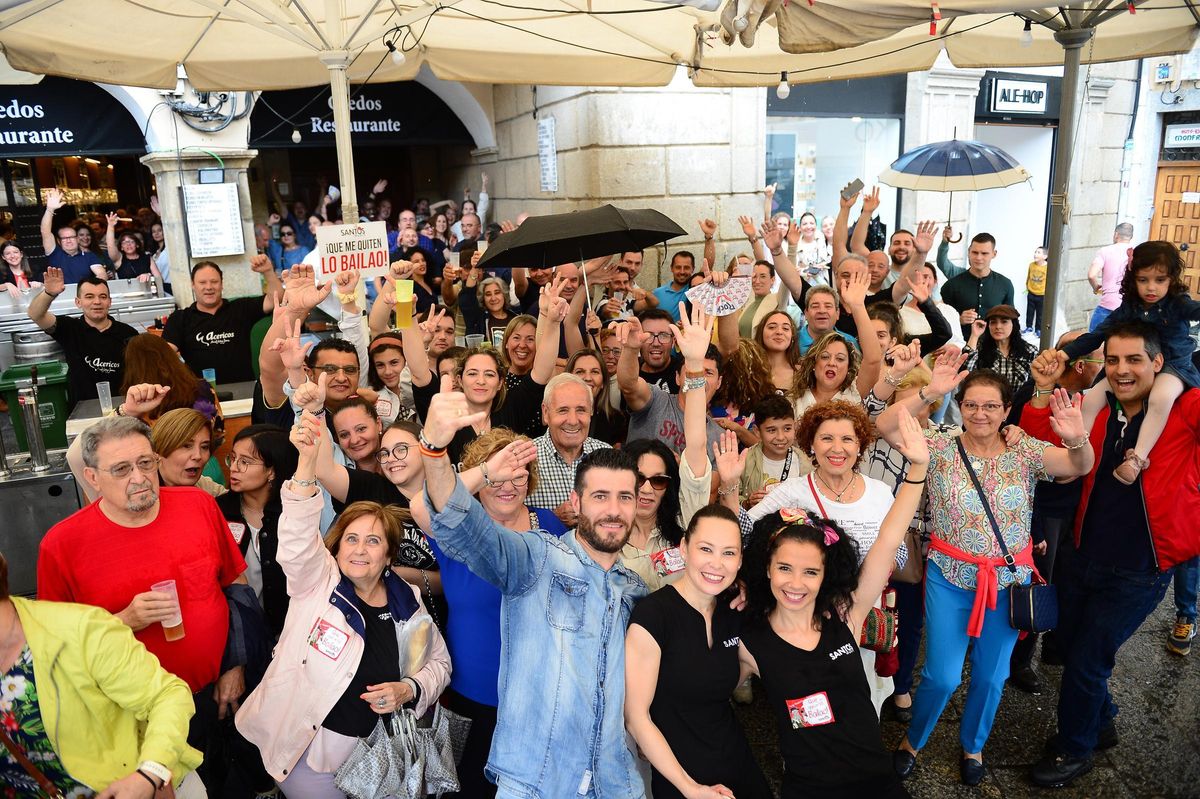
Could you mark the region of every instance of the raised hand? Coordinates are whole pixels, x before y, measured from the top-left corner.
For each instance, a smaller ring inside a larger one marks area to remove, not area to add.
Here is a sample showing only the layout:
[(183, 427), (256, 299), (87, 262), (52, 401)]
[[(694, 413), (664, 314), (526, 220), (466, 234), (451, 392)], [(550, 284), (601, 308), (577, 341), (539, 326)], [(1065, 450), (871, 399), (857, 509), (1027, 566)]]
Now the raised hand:
[(790, 221), (786, 235), (786, 239), (791, 247), (797, 246), (801, 238), (801, 231), (795, 221)]
[(1065, 371), (1067, 364), (1067, 360), (1059, 350), (1047, 349), (1038, 355), (1034, 360), (1031, 366), (1032, 376), (1038, 388), (1053, 387)]
[(105, 213), (106, 226), (107, 224), (106, 230), (113, 231), (115, 236), (115, 231), (120, 218), (118, 214), (114, 212)]
[(528, 464), (535, 460), (537, 456), (537, 448), (535, 443), (528, 439), (519, 439), (512, 442), (493, 455), (486, 462), (486, 468), (488, 479), (494, 484), (528, 473)]
[(412, 262), (405, 260), (398, 260), (390, 263), (389, 268), (389, 275), (392, 280), (402, 280), (411, 279), (414, 268)]
[(753, 218), (749, 216), (739, 216), (738, 220), (744, 233), (748, 239), (753, 240), (757, 234), (757, 230)]
[(123, 415), (141, 418), (149, 414), (159, 407), (170, 390), (170, 386), (144, 383), (131, 386), (128, 390), (124, 401), (121, 405), (120, 410)]
[(510, 220), (504, 220), (500, 222), (500, 230), (502, 234), (514, 232), (518, 227)]
[(873, 216), (879, 206), (881, 201), (880, 196), (880, 190), (877, 185), (868, 193), (863, 195), (862, 202), (862, 208), (863, 212)]
[[(426, 320), (417, 325), (422, 334), (426, 347), (432, 339), (438, 324), (446, 316), (446, 307), (440, 306), (436, 313), (430, 314)], [(394, 294), (391, 302), (395, 304)]]
[(895, 376), (902, 377), (907, 374), (921, 362), (920, 339), (915, 339), (908, 344), (897, 344), (888, 350), (887, 356), (892, 359), (892, 366), (888, 369), (889, 373), (895, 372)]
[(907, 276), (905, 279), (908, 290), (918, 305), (923, 303), (930, 299), (931, 295), (931, 288), (922, 281), (914, 280), (914, 276)]
[(156, 194), (152, 194), (150, 198), (150, 206), (152, 211), (157, 215), (161, 217), (162, 213), (159, 199)]
[(710, 345), (715, 318), (709, 317), (700, 303), (696, 303), (693, 307), (690, 319), (688, 316), (685, 303), (681, 302), (679, 308), (682, 329), (672, 325), (671, 329), (678, 347), (686, 362), (697, 364), (702, 361)]
[(842, 209), (849, 211), (857, 203), (860, 193), (856, 192), (847, 197), (846, 194), (846, 190), (852, 184), (848, 183), (841, 193), (839, 193), (839, 204)]
[(588, 333), (594, 335), (598, 335), (602, 328), (602, 323), (599, 317), (593, 309), (588, 309), (586, 316), (585, 327)]
[(1058, 388), (1051, 397), (1050, 402), (1051, 413), (1050, 422), (1053, 431), (1064, 442), (1076, 442), (1088, 436), (1081, 411), (1083, 392), (1077, 393), (1073, 399), (1065, 389)]
[(380, 179), (373, 185), (372, 190), (372, 194), (379, 194), (385, 191), (387, 187), (388, 183), (388, 179)]
[(63, 194), (58, 188), (47, 190), (46, 199), (46, 208), (52, 211), (56, 211), (62, 208), (65, 204), (65, 198)]
[(712, 444), (714, 464), (721, 485), (733, 485), (739, 481), (744, 471), (749, 449), (744, 450), (739, 453), (737, 434), (733, 431), (727, 430), (722, 432), (720, 438)]
[(615, 330), (617, 341), (623, 348), (639, 350), (649, 340), (650, 334), (643, 330), (640, 322), (635, 316), (625, 322), (616, 325)]
[(865, 307), (865, 301), (870, 285), (870, 277), (866, 269), (859, 269), (851, 273), (847, 279), (842, 280), (839, 289), (842, 304), (848, 310), (852, 311), (860, 307)]
[(44, 291), (51, 296), (55, 297), (63, 293), (65, 289), (65, 284), (63, 272), (60, 268), (49, 266), (46, 270), (44, 277)]
[(447, 447), (459, 430), (481, 422), (489, 416), (490, 411), (486, 410), (470, 414), (465, 393), (454, 391), (452, 376), (442, 374), (440, 384), (440, 392), (432, 397), (425, 419), (423, 434), (425, 441), (432, 446), (440, 448)]
[(334, 282), (337, 288), (339, 294), (343, 294), (348, 295), (354, 293), (361, 277), (356, 269), (340, 273), (334, 278)]
[(927, 253), (932, 249), (934, 240), (937, 233), (937, 222), (932, 220), (927, 220), (919, 222), (916, 233), (914, 237), (915, 247), (918, 252)]
[(973, 340), (978, 339), (988, 327), (988, 323), (984, 318), (977, 317), (971, 322), (970, 337)]
[(899, 443), (893, 445), (912, 465), (928, 465), (930, 458), (927, 441), (919, 423), (912, 416), (906, 407), (902, 405), (898, 407), (898, 423)]
[(698, 224), (705, 237), (710, 238), (715, 236), (717, 229), (717, 223), (711, 219), (706, 218), (698, 221)]
[(303, 369), (305, 363), (305, 359), (309, 351), (313, 347), (313, 343), (302, 343), (301, 338), (302, 321), (296, 318), (290, 331), (291, 335), (275, 339), (268, 350), (279, 354), (283, 365), (286, 369), (293, 370)]
[(943, 241), (950, 243), (952, 240), (954, 234), (952, 226), (948, 223), (942, 232)]
[(319, 287), (315, 284), (315, 273), (313, 267), (303, 264), (295, 264), (286, 274), (284, 279), (285, 299), (287, 306), (295, 312), (301, 312), (306, 314), (318, 305), (330, 294), (334, 285), (332, 281), (327, 281)]
[(264, 274), (273, 269), (273, 265), (268, 256), (264, 254), (256, 254), (250, 258), (250, 269), (254, 272)]
[(551, 324), (559, 324), (566, 318), (570, 305), (568, 301), (561, 297), (561, 292), (566, 283), (566, 279), (556, 273), (551, 283), (541, 287), (539, 295), (539, 313), (544, 316)]
[(764, 244), (771, 253), (782, 246), (783, 234), (775, 223), (768, 220), (763, 222), (760, 228)]
[(276, 225), (280, 224), (282, 220), (280, 214), (275, 212), (271, 212), (268, 217), (268, 225)]
[(956, 389), (969, 372), (965, 370), (960, 371), (969, 356), (955, 346), (949, 345), (943, 349), (935, 361), (930, 382), (926, 389), (926, 396), (938, 396), (946, 394)]
[(324, 422), (318, 417), (306, 411), (293, 426), (289, 433), (289, 439), (298, 452), (300, 462), (310, 464), (316, 460), (323, 437)]
[(326, 384), (328, 376), (325, 372), (319, 372), (316, 383), (310, 380), (298, 388), (293, 395), (292, 400), (294, 404), (315, 415), (320, 414), (324, 408), (326, 397)]

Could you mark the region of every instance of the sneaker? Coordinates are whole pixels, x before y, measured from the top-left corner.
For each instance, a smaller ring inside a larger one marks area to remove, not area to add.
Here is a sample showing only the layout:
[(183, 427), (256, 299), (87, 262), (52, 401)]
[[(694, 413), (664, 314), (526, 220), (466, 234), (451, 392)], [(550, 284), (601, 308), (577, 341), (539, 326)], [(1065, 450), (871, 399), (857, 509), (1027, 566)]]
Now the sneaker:
[(1177, 616), (1173, 629), (1167, 641), (1167, 650), (1173, 654), (1185, 656), (1190, 652), (1191, 641), (1196, 635), (1196, 620), (1190, 620), (1182, 616)]
[(737, 704), (748, 705), (753, 702), (753, 693), (750, 679), (748, 678), (735, 688), (732, 697)]

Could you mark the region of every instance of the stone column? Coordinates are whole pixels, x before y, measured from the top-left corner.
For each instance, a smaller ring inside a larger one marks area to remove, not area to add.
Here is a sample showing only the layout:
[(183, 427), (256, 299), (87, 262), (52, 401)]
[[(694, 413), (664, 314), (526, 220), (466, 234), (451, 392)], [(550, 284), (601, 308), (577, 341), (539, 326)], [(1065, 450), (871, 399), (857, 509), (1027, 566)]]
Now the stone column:
[[(954, 68), (943, 55), (929, 72), (909, 74), (903, 150), (908, 151), (922, 145), (952, 139), (969, 140), (974, 138), (976, 100), (985, 70)], [(949, 195), (937, 192), (904, 190), (901, 206), (901, 223), (909, 227), (920, 220), (935, 219), (945, 224), (950, 200)], [(954, 195), (951, 222), (956, 231), (964, 232), (971, 213), (972, 193), (961, 192)], [(965, 243), (951, 246), (951, 256), (959, 260), (965, 252)]]
[(262, 294), (261, 277), (249, 269), (249, 260), (255, 253), (252, 207), (247, 176), (248, 165), (257, 155), (257, 150), (213, 148), (210, 153), (192, 149), (180, 152), (172, 151), (148, 153), (139, 160), (153, 172), (156, 181), (163, 223), (163, 229), (170, 261), (170, 275), (174, 296), (179, 307), (185, 307), (193, 302), (190, 278), (190, 270), (196, 259), (192, 259), (187, 243), (181, 186), (199, 183), (197, 169), (220, 167), (214, 156), (218, 156), (224, 163), (226, 182), (235, 181), (238, 185), (245, 255), (210, 258), (224, 271), (224, 297), (229, 298)]

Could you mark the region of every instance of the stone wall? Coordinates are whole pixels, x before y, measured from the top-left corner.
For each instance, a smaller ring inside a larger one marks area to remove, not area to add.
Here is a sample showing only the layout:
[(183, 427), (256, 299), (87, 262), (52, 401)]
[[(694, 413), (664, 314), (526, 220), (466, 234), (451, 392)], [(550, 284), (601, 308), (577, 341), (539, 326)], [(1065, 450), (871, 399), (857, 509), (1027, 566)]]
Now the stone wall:
[[(718, 222), (718, 259), (739, 250), (744, 239), (736, 217), (743, 214), (761, 216), (765, 162), (765, 89), (697, 89), (682, 77), (666, 87), (629, 89), (499, 85), (493, 88), (497, 152), (458, 151), (444, 186), (479, 185), (479, 171), (489, 172), (493, 205), (492, 220), (513, 219), (520, 213), (540, 214), (564, 212), (608, 202), (625, 207), (658, 209), (688, 231), (688, 235), (672, 241), (669, 249), (687, 248), (699, 255), (703, 241), (696, 221), (707, 216)], [(556, 121), (558, 191), (541, 192), (537, 147), (537, 119), (552, 115)], [(660, 257), (648, 251), (639, 282), (648, 287), (661, 284), (668, 275)]]

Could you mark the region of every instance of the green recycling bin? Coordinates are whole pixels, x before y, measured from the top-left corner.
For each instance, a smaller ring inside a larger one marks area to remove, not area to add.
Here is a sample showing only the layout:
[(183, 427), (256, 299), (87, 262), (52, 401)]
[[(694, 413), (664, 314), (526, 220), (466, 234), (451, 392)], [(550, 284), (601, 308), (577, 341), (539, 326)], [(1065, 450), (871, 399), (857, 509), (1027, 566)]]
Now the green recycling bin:
[(23, 452), (29, 451), (24, 422), (18, 396), (18, 389), (31, 386), (30, 375), (32, 367), (36, 366), (38, 375), (38, 401), (41, 425), (46, 449), (67, 448), (66, 423), (69, 414), (67, 364), (60, 361), (49, 361), (32, 364), (15, 365), (4, 370), (0, 375), (0, 393), (8, 404), (10, 417), (15, 430), (18, 449)]

